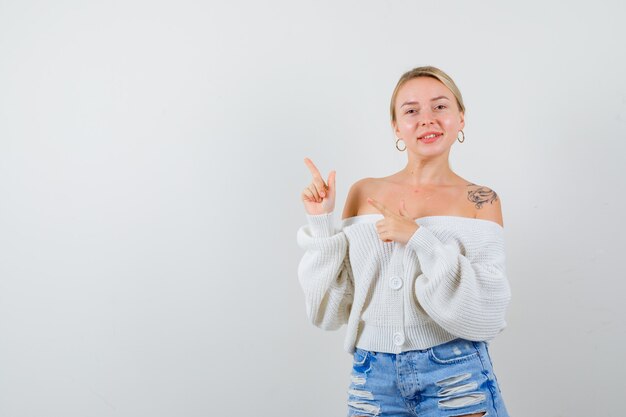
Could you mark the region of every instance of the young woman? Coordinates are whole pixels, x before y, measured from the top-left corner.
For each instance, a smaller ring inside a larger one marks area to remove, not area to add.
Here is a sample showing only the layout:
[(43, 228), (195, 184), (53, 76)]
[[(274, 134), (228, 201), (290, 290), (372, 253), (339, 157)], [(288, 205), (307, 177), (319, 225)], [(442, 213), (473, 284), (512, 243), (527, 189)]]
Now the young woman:
[(413, 69), (400, 77), (391, 99), (391, 123), (397, 139), (396, 148), (407, 153), (407, 165), (400, 171), (384, 178), (366, 178), (356, 182), (349, 190), (339, 231), (332, 225), (335, 202), (335, 171), (331, 171), (326, 183), (311, 160), (304, 159), (314, 178), (301, 194), (308, 222), (297, 231), (297, 242), (305, 251), (298, 268), (299, 281), (304, 291), (308, 317), (316, 326), (332, 330), (348, 324), (344, 348), (353, 355), (353, 367), (348, 395), (348, 416), (488, 416), (508, 417), (488, 350), (488, 343), (506, 327), (505, 314), (511, 295), (506, 275), (503, 227), (500, 199), (492, 189), (468, 181), (451, 170), (448, 159), (452, 145), (465, 139), (463, 131), (465, 109), (460, 91), (450, 77), (438, 68), (428, 66)]

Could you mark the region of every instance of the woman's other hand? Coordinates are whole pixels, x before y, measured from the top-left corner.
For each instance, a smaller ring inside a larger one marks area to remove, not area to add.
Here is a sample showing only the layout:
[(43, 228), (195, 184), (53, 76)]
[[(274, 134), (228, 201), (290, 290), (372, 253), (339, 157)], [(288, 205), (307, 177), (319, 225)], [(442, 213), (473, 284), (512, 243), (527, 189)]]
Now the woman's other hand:
[(402, 202), (397, 214), (383, 205), (383, 204), (371, 198), (367, 198), (368, 203), (377, 209), (385, 217), (376, 222), (376, 228), (380, 239), (384, 242), (390, 242), (394, 241), (405, 245), (420, 226), (415, 221), (407, 211), (404, 200)]
[(325, 183), (318, 169), (308, 157), (303, 160), (311, 172), (313, 178), (311, 184), (304, 189), (302, 193), (302, 199), (306, 212), (310, 215), (316, 215), (329, 213), (334, 210), (336, 189), (335, 184), (335, 170), (331, 171), (328, 177), (328, 183)]

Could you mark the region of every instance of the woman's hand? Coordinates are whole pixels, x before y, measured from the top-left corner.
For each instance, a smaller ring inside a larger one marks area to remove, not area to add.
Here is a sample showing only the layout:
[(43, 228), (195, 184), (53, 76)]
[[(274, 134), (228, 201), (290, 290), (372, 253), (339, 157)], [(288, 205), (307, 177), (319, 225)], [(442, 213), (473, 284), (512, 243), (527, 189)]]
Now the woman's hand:
[(312, 183), (302, 191), (302, 200), (304, 204), (306, 212), (311, 215), (316, 215), (329, 213), (334, 210), (336, 189), (335, 184), (335, 170), (331, 171), (328, 177), (328, 184), (325, 183), (319, 171), (308, 157), (303, 160), (308, 167), (313, 177)]
[(396, 214), (374, 199), (368, 197), (367, 202), (377, 209), (383, 214), (384, 218), (376, 222), (376, 227), (379, 237), (385, 242), (389, 242), (394, 241), (405, 245), (419, 227), (420, 227), (409, 214), (406, 209), (404, 200), (402, 200), (402, 204), (399, 210), (399, 214)]

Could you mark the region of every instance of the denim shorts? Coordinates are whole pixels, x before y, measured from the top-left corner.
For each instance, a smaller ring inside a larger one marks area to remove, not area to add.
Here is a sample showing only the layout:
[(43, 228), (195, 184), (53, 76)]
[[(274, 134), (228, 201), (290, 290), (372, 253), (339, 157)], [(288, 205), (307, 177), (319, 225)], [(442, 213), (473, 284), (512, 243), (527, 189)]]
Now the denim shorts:
[(389, 416), (448, 417), (479, 413), (485, 416), (500, 417), (509, 417), (492, 365), (487, 342), (477, 342), (459, 338), (427, 349), (407, 351), (398, 354), (374, 352), (357, 348), (353, 355), (353, 367), (348, 395), (348, 416)]

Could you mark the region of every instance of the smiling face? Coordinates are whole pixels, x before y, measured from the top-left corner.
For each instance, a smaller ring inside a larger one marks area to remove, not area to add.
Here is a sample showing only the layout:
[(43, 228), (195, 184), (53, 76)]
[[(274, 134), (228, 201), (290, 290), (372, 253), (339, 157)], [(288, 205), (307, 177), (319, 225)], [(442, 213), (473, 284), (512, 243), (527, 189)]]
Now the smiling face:
[[(457, 138), (458, 132), (464, 128), (464, 114), (460, 112), (454, 95), (447, 87), (435, 78), (422, 76), (406, 81), (398, 91), (395, 103), (396, 120), (392, 122), (395, 134), (405, 142), (408, 151), (424, 155), (434, 155), (448, 152), (453, 143)], [(429, 133), (436, 133), (436, 138), (422, 138)]]

